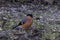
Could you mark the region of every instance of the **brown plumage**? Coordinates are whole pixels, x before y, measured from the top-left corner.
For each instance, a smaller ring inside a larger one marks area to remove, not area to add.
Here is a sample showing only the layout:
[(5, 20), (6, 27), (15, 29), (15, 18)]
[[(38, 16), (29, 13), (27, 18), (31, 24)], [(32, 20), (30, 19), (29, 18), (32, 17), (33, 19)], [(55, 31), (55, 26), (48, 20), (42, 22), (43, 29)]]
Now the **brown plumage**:
[(27, 20), (26, 23), (21, 25), (23, 29), (24, 28), (29, 28), (32, 24), (33, 21), (32, 18), (33, 17), (27, 16)]
[(23, 29), (31, 27), (33, 20), (33, 15), (31, 14), (26, 14), (28, 15), (24, 18), (22, 20), (18, 25), (12, 28), (12, 29), (16, 29), (25, 28)]

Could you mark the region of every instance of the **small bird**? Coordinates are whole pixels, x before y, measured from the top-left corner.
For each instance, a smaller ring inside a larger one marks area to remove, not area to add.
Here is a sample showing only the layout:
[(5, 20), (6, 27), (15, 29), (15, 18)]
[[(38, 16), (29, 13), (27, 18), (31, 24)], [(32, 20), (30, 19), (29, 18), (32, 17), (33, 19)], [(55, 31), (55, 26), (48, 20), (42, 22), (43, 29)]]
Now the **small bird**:
[(27, 14), (26, 17), (24, 17), (20, 23), (15, 27), (12, 29), (19, 28), (25, 28), (23, 29), (27, 28), (31, 27), (31, 26), (33, 22), (33, 15), (31, 14)]

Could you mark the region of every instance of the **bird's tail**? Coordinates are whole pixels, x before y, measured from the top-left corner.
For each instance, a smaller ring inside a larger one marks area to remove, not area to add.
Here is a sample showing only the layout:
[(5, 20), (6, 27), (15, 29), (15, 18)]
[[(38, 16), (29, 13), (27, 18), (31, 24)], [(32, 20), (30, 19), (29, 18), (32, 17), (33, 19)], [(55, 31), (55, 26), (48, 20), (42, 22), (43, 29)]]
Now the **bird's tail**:
[(18, 22), (20, 23), (12, 28), (13, 29), (14, 29), (19, 26), (22, 25), (22, 22)]

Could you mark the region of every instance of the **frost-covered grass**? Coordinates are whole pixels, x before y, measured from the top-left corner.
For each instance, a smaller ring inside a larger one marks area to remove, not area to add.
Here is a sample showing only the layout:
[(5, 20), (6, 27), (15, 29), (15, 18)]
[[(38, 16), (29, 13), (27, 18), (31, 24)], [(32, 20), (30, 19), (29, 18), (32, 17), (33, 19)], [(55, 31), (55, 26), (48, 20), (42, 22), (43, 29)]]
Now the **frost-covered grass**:
[[(39, 5), (32, 5), (34, 4), (29, 5), (25, 5), (17, 6), (19, 5), (14, 5), (8, 4), (11, 6), (9, 7), (1, 7), (0, 11), (1, 9), (0, 16), (1, 14), (0, 18), (1, 16), (0, 20), (1, 18), (0, 23), (1, 27), (5, 19), (6, 21), (5, 25), (4, 23), (4, 28), (8, 30), (11, 29), (11, 28), (19, 23), (23, 17), (25, 17), (26, 14), (31, 13), (32, 13), (34, 17), (33, 20), (32, 28), (34, 29), (35, 28), (39, 28), (39, 30), (40, 28), (39, 33), (41, 29), (42, 31), (42, 35), (43, 33), (41, 40), (48, 39), (56, 40), (54, 39), (60, 35), (60, 25), (57, 23), (55, 23), (56, 19), (58, 21), (60, 18), (60, 9), (59, 11), (58, 6), (53, 6), (47, 5), (49, 6)], [(3, 14), (2, 12), (3, 10)], [(6, 3), (6, 5), (7, 5), (7, 4)], [(2, 18), (3, 18), (3, 19), (2, 20)], [(40, 19), (37, 19), (38, 18)]]

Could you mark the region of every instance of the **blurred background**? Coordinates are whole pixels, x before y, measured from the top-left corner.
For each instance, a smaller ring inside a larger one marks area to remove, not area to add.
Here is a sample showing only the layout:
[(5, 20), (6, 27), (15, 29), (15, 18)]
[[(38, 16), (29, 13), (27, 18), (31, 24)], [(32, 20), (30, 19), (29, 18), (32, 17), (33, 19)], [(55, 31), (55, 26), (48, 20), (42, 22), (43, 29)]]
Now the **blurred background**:
[[(22, 19), (23, 18), (27, 15), (25, 14), (33, 14), (34, 18), (33, 16), (33, 21), (32, 28), (35, 28), (40, 29), (38, 31), (43, 34), (40, 35), (42, 35), (41, 38), (38, 36), (37, 35), (37, 40), (56, 40), (60, 40), (60, 0), (0, 0), (0, 31), (4, 30), (8, 30), (17, 25)], [(31, 39), (34, 40), (36, 39)], [(40, 32), (41, 30), (42, 32)], [(32, 29), (31, 28), (31, 30), (32, 30)], [(38, 38), (39, 38), (40, 39), (38, 39)]]

